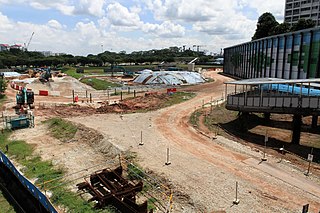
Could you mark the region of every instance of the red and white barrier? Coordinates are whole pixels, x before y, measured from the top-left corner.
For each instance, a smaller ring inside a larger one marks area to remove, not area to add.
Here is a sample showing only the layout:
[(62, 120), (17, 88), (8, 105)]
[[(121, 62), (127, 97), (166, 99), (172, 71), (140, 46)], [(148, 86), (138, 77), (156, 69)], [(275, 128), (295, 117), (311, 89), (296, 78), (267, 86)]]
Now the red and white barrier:
[(39, 90), (39, 95), (42, 96), (48, 96), (49, 94), (49, 92), (45, 90)]

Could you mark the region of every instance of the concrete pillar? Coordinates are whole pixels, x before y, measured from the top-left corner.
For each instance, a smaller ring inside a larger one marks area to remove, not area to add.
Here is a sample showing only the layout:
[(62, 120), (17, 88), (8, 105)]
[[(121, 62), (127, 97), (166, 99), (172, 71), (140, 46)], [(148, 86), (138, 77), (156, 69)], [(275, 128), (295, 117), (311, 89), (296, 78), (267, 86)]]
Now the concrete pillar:
[(266, 121), (270, 121), (271, 113), (267, 112), (264, 113), (264, 118)]
[(248, 119), (249, 113), (247, 112), (241, 112), (240, 118), (241, 126), (243, 131), (246, 132), (248, 131)]
[(292, 138), (291, 143), (298, 145), (299, 145), (300, 138), (301, 134), (302, 116), (300, 115), (295, 114), (293, 117), (292, 128)]
[(318, 116), (317, 115), (313, 115), (312, 118), (312, 123), (311, 127), (313, 128), (317, 128), (318, 122)]

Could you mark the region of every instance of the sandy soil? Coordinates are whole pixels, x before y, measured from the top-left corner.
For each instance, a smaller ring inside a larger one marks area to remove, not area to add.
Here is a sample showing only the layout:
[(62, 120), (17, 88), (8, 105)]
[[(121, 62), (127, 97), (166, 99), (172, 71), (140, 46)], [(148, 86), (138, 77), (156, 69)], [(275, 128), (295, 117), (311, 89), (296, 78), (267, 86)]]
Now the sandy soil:
[[(320, 208), (320, 178), (313, 175), (306, 177), (289, 162), (285, 160), (278, 164), (279, 158), (267, 154), (268, 161), (260, 163), (262, 153), (247, 146), (219, 136), (214, 140), (201, 134), (188, 124), (189, 117), (195, 109), (201, 107), (203, 102), (220, 99), (223, 95), (225, 89), (222, 83), (230, 79), (211, 71), (209, 75), (214, 78), (215, 82), (185, 88), (182, 90), (193, 91), (198, 94), (196, 98), (177, 105), (156, 111), (146, 113), (120, 114), (79, 115), (67, 119), (79, 124), (82, 132), (76, 141), (65, 143), (54, 140), (47, 134), (48, 130), (41, 123), (41, 116), (36, 118), (37, 124), (35, 129), (28, 129), (16, 131), (13, 137), (35, 144), (37, 152), (47, 159), (52, 159), (58, 165), (64, 166), (70, 174), (95, 164), (100, 165), (110, 159), (107, 149), (112, 149), (111, 153), (116, 154), (118, 150), (135, 152), (140, 165), (147, 170), (151, 171), (166, 180), (173, 190), (173, 212), (212, 212), (216, 211), (237, 212), (301, 212), (302, 206), (309, 202), (310, 206), (309, 212), (318, 212)], [(232, 205), (235, 197), (235, 185), (237, 181), (239, 185), (239, 205)], [(165, 165), (168, 147), (170, 151), (170, 165)], [(139, 145), (141, 132), (142, 131), (144, 146)], [(95, 139), (91, 141), (91, 135), (96, 135)], [(83, 135), (88, 135), (89, 137), (82, 139)]]

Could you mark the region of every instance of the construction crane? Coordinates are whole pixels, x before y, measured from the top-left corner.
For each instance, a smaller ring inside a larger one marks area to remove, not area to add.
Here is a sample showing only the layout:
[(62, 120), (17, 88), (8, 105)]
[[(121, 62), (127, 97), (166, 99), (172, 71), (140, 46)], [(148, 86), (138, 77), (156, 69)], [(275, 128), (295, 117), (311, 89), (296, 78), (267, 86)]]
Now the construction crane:
[(28, 51), (29, 46), (34, 35), (34, 32), (32, 32), (32, 34), (27, 44), (26, 46), (25, 44), (25, 50)]

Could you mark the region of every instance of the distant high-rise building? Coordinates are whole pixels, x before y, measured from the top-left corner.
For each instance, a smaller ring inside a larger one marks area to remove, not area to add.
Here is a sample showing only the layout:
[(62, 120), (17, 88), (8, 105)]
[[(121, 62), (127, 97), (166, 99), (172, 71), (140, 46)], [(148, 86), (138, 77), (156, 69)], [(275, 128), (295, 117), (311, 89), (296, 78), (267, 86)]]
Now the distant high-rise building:
[(285, 11), (285, 15), (284, 20), (291, 25), (298, 22), (299, 19), (311, 19), (315, 21), (316, 26), (320, 26), (320, 0), (286, 0)]

